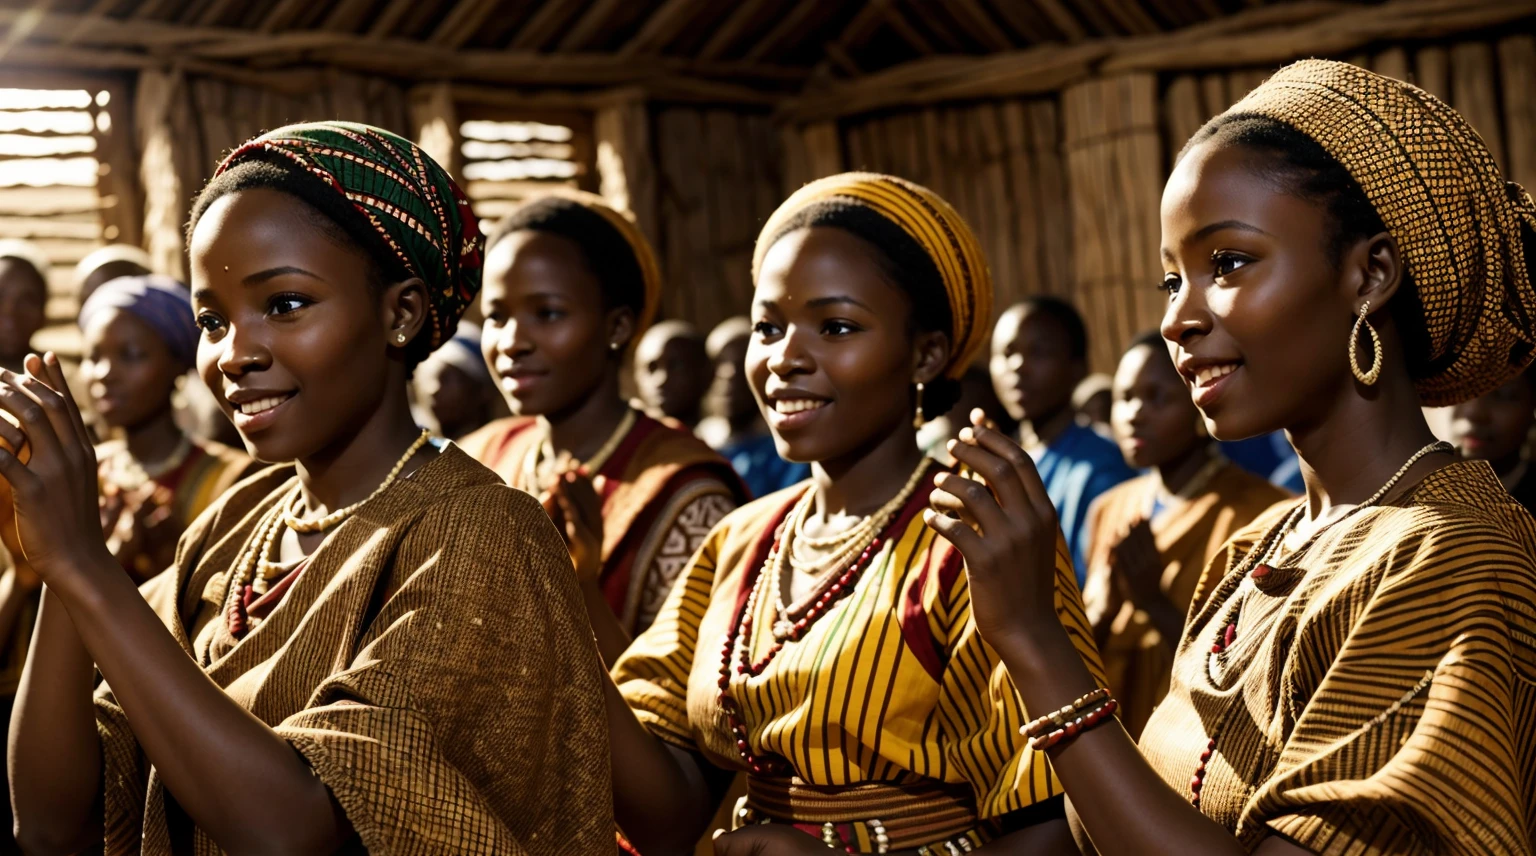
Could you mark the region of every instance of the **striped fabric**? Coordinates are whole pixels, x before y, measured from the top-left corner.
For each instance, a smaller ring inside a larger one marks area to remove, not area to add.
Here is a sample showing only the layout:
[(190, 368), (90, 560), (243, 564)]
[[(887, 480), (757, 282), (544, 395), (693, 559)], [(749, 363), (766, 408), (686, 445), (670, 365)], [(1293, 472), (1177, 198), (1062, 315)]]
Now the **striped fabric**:
[[(1193, 616), (1175, 661), (1171, 691), (1142, 734), (1141, 748), (1166, 781), (1185, 793), (1209, 739), (1216, 741), (1201, 793), (1201, 808), (1251, 848), (1272, 830), (1323, 856), (1442, 854), (1474, 856), (1530, 856), (1536, 827), (1536, 522), (1511, 500), (1486, 462), (1464, 462), (1436, 470), (1395, 505), (1362, 510), (1347, 524), (1323, 531), (1317, 539), (1261, 579), (1240, 572), (1242, 558), (1295, 504), (1278, 505), (1237, 538), (1209, 570), (1220, 581)], [(1210, 653), (1218, 633), (1235, 618), (1236, 638), (1220, 656)]]
[[(850, 596), (843, 598), (798, 642), (789, 643), (760, 676), (733, 675), (730, 692), (741, 703), (753, 752), (786, 758), (804, 786), (832, 788), (869, 783), (910, 784), (934, 781), (966, 785), (967, 808), (977, 820), (993, 818), (1062, 793), (1043, 753), (1032, 753), (1017, 732), (1028, 718), (1003, 666), (975, 631), (961, 556), (920, 521), (932, 485), (931, 476), (898, 517), (889, 536)], [(749, 588), (756, 583), (775, 530), (804, 488), (796, 486), (741, 507), (717, 527), (696, 556), (651, 629), (639, 637), (613, 670), (621, 691), (642, 722), (656, 735), (678, 746), (700, 750), (716, 765), (734, 770), (744, 767), (718, 700), (722, 643)], [(1057, 612), (1095, 675), (1101, 674), (1064, 543), (1057, 544)], [(772, 644), (773, 597), (760, 597), (753, 648), (754, 659)]]

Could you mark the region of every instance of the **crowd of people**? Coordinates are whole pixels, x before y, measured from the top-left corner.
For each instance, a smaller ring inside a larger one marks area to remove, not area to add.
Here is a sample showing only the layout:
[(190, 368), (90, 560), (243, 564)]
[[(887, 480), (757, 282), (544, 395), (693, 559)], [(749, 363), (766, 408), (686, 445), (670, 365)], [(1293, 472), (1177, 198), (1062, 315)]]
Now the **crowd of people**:
[[(47, 299), (47, 260), (24, 242), (0, 242), (0, 617), (15, 845), (30, 853), (211, 853), (802, 854), (1525, 854), (1536, 844), (1536, 479), (1533, 472), (1536, 210), (1458, 113), (1418, 88), (1342, 63), (1309, 60), (1283, 69), (1189, 140), (1162, 195), (1163, 322), (1129, 343), (1112, 374), (1089, 375), (1089, 327), (1067, 299), (1040, 296), (997, 308), (986, 258), (965, 220), (933, 191), (897, 176), (855, 172), (815, 180), (787, 198), (762, 227), (752, 260), (753, 302), (708, 332), (660, 313), (665, 274), (634, 221), (596, 196), (568, 190), (529, 200), (483, 236), (463, 192), (417, 145), (379, 128), (329, 121), (282, 127), (233, 150), (198, 196), (188, 226), (189, 284), (156, 273), (141, 250), (109, 246), (75, 270), (81, 363), (32, 351)], [(1451, 408), (1448, 443), (1426, 421), (1429, 406)]]

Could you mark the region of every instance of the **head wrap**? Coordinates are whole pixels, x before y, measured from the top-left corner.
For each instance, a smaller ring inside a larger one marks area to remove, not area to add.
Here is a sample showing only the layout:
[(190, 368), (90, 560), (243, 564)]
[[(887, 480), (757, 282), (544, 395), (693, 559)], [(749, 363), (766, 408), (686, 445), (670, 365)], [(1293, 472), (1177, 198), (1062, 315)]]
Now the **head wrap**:
[(1285, 67), (1226, 112), (1262, 116), (1291, 126), (1315, 140), (1351, 174), (1399, 244), (1421, 305), (1429, 344), (1429, 369), (1414, 382), (1425, 406), (1445, 406), (1469, 400), (1495, 389), (1524, 369), (1533, 355), (1532, 315), (1536, 301), (1524, 251), (1522, 229), (1536, 228), (1536, 207), (1519, 185), (1505, 182), (1486, 145), (1459, 113), (1421, 88), (1342, 62), (1307, 60)]
[(613, 208), (602, 197), (592, 193), (569, 188), (557, 188), (530, 199), (508, 217), (507, 226), (533, 215), (529, 228), (537, 228), (537, 210), (561, 202), (572, 203), (598, 216), (614, 230), (631, 251), (640, 273), (642, 291), (640, 309), (630, 344), (638, 343), (640, 337), (652, 324), (659, 308), (662, 288), (662, 277), (658, 261), (651, 245), (639, 228), (631, 213)]
[(169, 277), (152, 275), (115, 278), (102, 285), (87, 299), (78, 316), (79, 327), (85, 328), (96, 315), (111, 309), (121, 309), (134, 315), (151, 327), (166, 344), (175, 360), (185, 369), (191, 368), (195, 361), (199, 332), (191, 305), (191, 296), (185, 285)]
[(429, 358), (460, 369), (475, 380), (487, 383), (491, 382), (490, 373), (481, 349), (481, 326), (471, 322), (461, 321), (454, 336), (446, 342)]
[(927, 188), (894, 176), (872, 173), (850, 172), (813, 181), (790, 196), (770, 217), (759, 234), (753, 258), (754, 281), (768, 249), (800, 212), (819, 203), (838, 202), (868, 209), (901, 229), (929, 256), (939, 274), (951, 310), (950, 353), (943, 374), (954, 380), (961, 378), (989, 336), (994, 288), (983, 253), (969, 226), (950, 205)]
[(46, 289), (47, 278), (51, 263), (45, 252), (35, 243), (21, 239), (0, 239), (0, 259), (13, 259), (26, 264), (33, 269), (42, 280)]
[(477, 220), (466, 197), (445, 171), (415, 144), (388, 131), (363, 124), (329, 121), (286, 126), (257, 137), (236, 148), (217, 168), (214, 178), (249, 159), (297, 166), (345, 198), (371, 226), (407, 272), (423, 280), (429, 295), (432, 349), (453, 336), (463, 312), (475, 299), (481, 285), (482, 239)]
[(99, 268), (108, 264), (120, 262), (129, 263), (148, 271), (153, 271), (153, 260), (147, 251), (135, 245), (118, 243), (104, 246), (88, 254), (75, 267), (73, 277), (77, 286)]

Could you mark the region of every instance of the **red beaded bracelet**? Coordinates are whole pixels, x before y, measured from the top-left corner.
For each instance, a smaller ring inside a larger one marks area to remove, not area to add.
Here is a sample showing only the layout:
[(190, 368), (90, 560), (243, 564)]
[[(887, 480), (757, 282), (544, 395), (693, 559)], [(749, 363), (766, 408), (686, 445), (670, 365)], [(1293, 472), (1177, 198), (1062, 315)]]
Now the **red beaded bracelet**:
[(1035, 719), (1021, 729), (1022, 735), (1029, 738), (1035, 738), (1043, 736), (1054, 730), (1062, 728), (1066, 723), (1077, 717), (1087, 709), (1109, 697), (1109, 691), (1101, 687), (1086, 694), (1058, 710)]
[(1086, 731), (1090, 730), (1113, 716), (1118, 707), (1118, 702), (1112, 698), (1083, 715), (1067, 722), (1060, 728), (1031, 740), (1031, 750), (1038, 751), (1049, 749)]

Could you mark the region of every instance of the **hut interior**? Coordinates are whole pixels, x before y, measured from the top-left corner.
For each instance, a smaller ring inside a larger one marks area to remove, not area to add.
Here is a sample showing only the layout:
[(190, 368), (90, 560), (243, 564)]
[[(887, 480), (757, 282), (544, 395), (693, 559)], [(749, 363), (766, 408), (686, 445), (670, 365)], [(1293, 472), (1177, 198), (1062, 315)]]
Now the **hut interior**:
[[(1462, 110), (1491, 144), (1510, 178), (1536, 187), (1536, 0), (736, 0), (33, 0), (0, 9), (0, 236), (36, 238), (58, 265), (49, 315), (62, 323), (74, 313), (67, 267), (102, 242), (141, 243), (168, 273), (184, 274), (183, 224), (190, 199), (228, 149), (257, 131), (293, 121), (327, 118), (367, 121), (418, 139), (460, 179), (488, 222), (537, 189), (556, 183), (591, 188), (632, 213), (659, 249), (668, 281), (665, 314), (707, 325), (742, 310), (750, 294), (749, 263), (756, 230), (783, 195), (808, 179), (854, 167), (894, 172), (935, 187), (975, 225), (996, 275), (1002, 305), (1030, 293), (1064, 294), (1080, 306), (1096, 334), (1090, 361), (1107, 368), (1123, 342), (1159, 318), (1158, 199), (1170, 162), (1193, 131), (1284, 62), (1313, 55), (1347, 59), (1420, 84)], [(49, 347), (71, 350), (68, 324), (50, 330)]]

